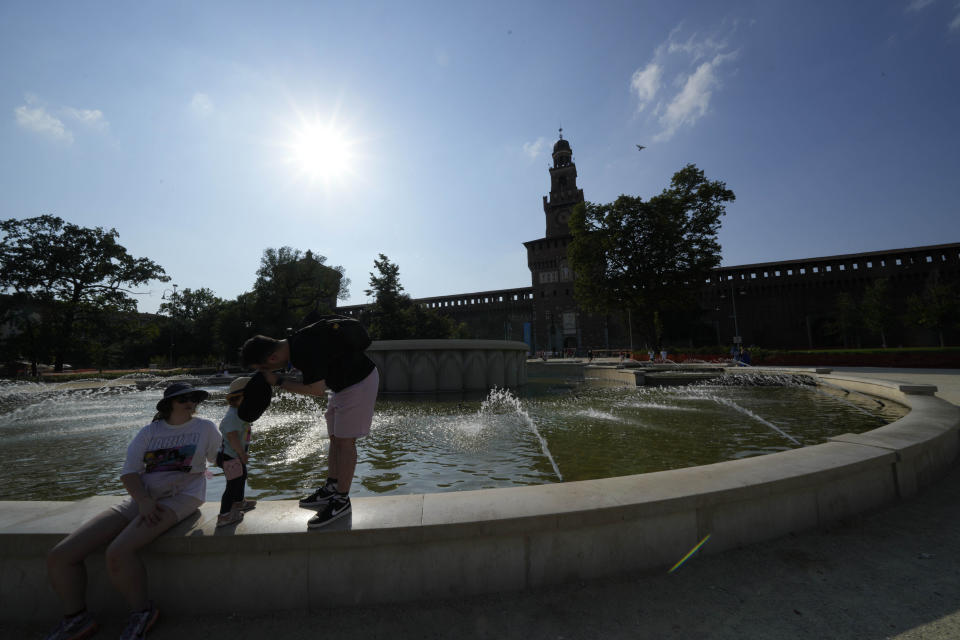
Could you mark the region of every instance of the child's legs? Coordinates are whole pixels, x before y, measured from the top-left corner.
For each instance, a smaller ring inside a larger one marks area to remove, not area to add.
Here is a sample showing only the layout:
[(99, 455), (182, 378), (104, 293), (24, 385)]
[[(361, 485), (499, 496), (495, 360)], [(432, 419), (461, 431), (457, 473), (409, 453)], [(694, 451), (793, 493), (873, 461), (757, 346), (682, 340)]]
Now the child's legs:
[(151, 526), (142, 518), (137, 518), (126, 526), (106, 549), (107, 571), (114, 586), (126, 599), (132, 610), (137, 611), (146, 609), (148, 605), (146, 569), (137, 552), (176, 524), (180, 519), (176, 512), (169, 508), (164, 508), (159, 523)]
[[(244, 498), (245, 488), (245, 484), (247, 477), (247, 470), (246, 465), (243, 465), (243, 475), (226, 481), (225, 489), (221, 501), (220, 514), (224, 514), (230, 511), (233, 505), (238, 502), (242, 502)], [(234, 459), (228, 456), (224, 456), (224, 461)]]
[(129, 520), (115, 510), (106, 510), (85, 523), (55, 546), (48, 554), (47, 561), (48, 575), (51, 586), (61, 601), (64, 614), (74, 613), (85, 608), (85, 591), (87, 576), (84, 561), (87, 555), (111, 541), (129, 524)]

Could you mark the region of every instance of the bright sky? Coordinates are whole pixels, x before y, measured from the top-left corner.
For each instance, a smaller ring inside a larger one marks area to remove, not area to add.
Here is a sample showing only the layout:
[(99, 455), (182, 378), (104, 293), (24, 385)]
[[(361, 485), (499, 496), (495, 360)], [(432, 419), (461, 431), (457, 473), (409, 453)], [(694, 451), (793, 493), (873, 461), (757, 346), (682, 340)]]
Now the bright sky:
[[(5, 0), (0, 10), (0, 219), (53, 214), (80, 225), (116, 228), (131, 254), (157, 260), (180, 288), (207, 286), (226, 299), (251, 289), (263, 249), (287, 245), (325, 255), (352, 279), (350, 304), (361, 303), (378, 252), (399, 265), (401, 282), (414, 298), (531, 285), (523, 242), (544, 236), (542, 198), (549, 190), (550, 153), (560, 125), (571, 144), (586, 200), (609, 203), (621, 193), (650, 197), (664, 188), (674, 172), (690, 161), (737, 193), (721, 229), (724, 264), (730, 265), (960, 241), (960, 1), (913, 0), (846, 2), (602, 2), (192, 2), (60, 2)], [(166, 284), (142, 287), (141, 310), (155, 312)]]

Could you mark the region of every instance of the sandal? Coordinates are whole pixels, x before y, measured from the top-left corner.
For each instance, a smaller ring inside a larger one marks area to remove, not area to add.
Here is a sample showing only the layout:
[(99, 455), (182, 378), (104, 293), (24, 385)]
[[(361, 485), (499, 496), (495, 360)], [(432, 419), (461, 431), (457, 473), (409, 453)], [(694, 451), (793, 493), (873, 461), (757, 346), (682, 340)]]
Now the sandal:
[(234, 509), (226, 513), (218, 515), (217, 520), (216, 527), (221, 527), (236, 524), (242, 521), (244, 515), (242, 511)]

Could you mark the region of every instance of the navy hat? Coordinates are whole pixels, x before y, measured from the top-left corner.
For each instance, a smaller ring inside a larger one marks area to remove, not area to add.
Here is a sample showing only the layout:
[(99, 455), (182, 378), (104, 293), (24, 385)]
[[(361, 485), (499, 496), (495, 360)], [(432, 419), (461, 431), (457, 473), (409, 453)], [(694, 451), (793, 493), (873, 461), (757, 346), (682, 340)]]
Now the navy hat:
[(249, 380), (243, 389), (243, 398), (237, 410), (238, 417), (245, 422), (255, 422), (269, 406), (272, 398), (272, 389), (261, 371), (257, 371)]
[(166, 387), (163, 394), (163, 398), (158, 402), (156, 407), (159, 412), (161, 404), (166, 400), (178, 396), (186, 394), (194, 394), (199, 397), (198, 402), (204, 400), (209, 396), (208, 392), (197, 388), (186, 382), (176, 382)]

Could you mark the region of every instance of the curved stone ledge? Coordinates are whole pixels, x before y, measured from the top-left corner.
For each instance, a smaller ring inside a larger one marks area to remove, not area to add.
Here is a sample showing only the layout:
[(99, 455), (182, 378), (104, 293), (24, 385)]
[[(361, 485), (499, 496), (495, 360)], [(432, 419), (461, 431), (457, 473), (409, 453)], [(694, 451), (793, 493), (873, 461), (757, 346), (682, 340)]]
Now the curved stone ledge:
[(526, 360), (529, 347), (525, 342), (489, 340), (394, 340), (374, 341), (366, 353), (376, 364), (380, 372), (380, 391), (391, 393), (429, 393), (438, 392), (485, 391), (495, 387), (515, 387), (527, 383)]
[[(306, 531), (306, 521), (311, 514), (292, 501), (264, 501), (236, 528), (215, 529), (216, 504), (205, 504), (200, 512), (160, 538), (144, 553), (154, 594), (168, 612), (195, 613), (320, 608), (334, 604), (389, 602), (505, 591), (671, 566), (708, 533), (712, 536), (701, 552), (712, 553), (819, 526), (892, 502), (938, 477), (956, 457), (960, 440), (960, 409), (945, 401), (892, 383), (838, 375), (822, 375), (824, 382), (903, 403), (912, 409), (903, 419), (867, 433), (838, 436), (825, 443), (775, 454), (685, 469), (589, 481), (506, 489), (354, 499), (352, 518), (323, 531)], [(100, 496), (73, 503), (41, 502), (0, 502), (0, 616), (11, 619), (56, 618), (58, 607), (46, 583), (44, 555), (55, 542), (119, 498)], [(101, 554), (89, 560), (91, 609), (123, 612), (122, 600), (108, 587)], [(336, 574), (340, 590), (331, 593), (329, 575)]]

